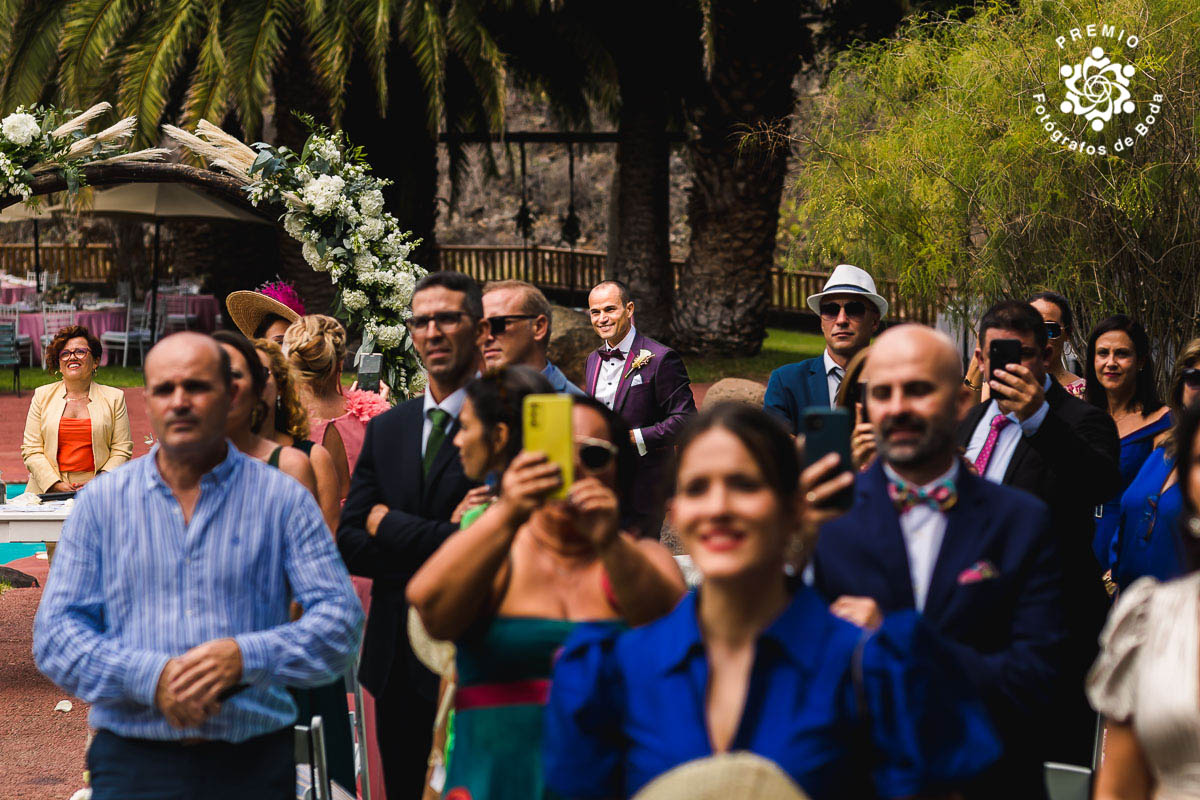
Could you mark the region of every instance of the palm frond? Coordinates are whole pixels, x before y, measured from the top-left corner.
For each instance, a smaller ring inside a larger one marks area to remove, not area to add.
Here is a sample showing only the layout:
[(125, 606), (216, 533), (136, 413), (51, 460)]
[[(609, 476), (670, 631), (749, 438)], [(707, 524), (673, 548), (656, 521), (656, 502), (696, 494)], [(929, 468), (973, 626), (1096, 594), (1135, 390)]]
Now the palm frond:
[(95, 87), (102, 74), (100, 66), (108, 53), (139, 16), (139, 3), (134, 0), (77, 0), (70, 5), (65, 18), (60, 48), (61, 58), (60, 92), (68, 103), (77, 104), (88, 102), (96, 97)]
[(196, 67), (191, 76), (184, 100), (183, 121), (184, 126), (192, 127), (204, 119), (220, 125), (228, 105), (228, 83), (226, 76), (228, 65), (221, 38), (221, 6), (215, 5), (210, 8), (205, 37), (200, 47)]
[(11, 48), (3, 62), (3, 79), (0, 85), (0, 110), (7, 111), (17, 106), (37, 103), (42, 99), (48, 87), (53, 86), (58, 64), (58, 49), (65, 12), (70, 0), (33, 0), (21, 8), (11, 28)]
[(331, 116), (334, 125), (339, 125), (345, 106), (346, 84), (355, 38), (352, 23), (354, 11), (347, 7), (347, 0), (327, 0), (327, 2), (306, 4), (305, 26), (312, 65), (313, 76), (330, 104)]
[(461, 63), (470, 77), (479, 96), (481, 106), (487, 116), (483, 122), (493, 130), (504, 130), (506, 71), (504, 55), (480, 18), (474, 6), (468, 2), (456, 2), (450, 6), (447, 16), (446, 33), (449, 49)]
[(159, 8), (149, 21), (138, 41), (123, 59), (117, 107), (122, 115), (138, 117), (138, 143), (151, 144), (158, 140), (157, 130), (168, 101), (168, 93), (189, 49), (195, 45), (195, 40), (201, 32), (205, 6), (204, 0), (177, 0)]
[(436, 132), (439, 128), (443, 117), (445, 96), (445, 70), (447, 45), (443, 20), (438, 3), (433, 0), (411, 0), (404, 7), (399, 23), (399, 37), (407, 46), (415, 64), (422, 83), (426, 90), (426, 121), (430, 132)]
[(387, 61), (392, 35), (392, 0), (362, 0), (356, 4), (357, 13), (355, 24), (358, 39), (362, 42), (364, 57), (368, 65), (375, 88), (381, 115), (385, 117), (388, 103)]
[(269, 94), (271, 78), (282, 54), (289, 25), (297, 11), (295, 0), (239, 0), (233, 6), (228, 33), (226, 53), (228, 57), (227, 79), (237, 104), (242, 130), (250, 137), (256, 137), (261, 130), (263, 106)]

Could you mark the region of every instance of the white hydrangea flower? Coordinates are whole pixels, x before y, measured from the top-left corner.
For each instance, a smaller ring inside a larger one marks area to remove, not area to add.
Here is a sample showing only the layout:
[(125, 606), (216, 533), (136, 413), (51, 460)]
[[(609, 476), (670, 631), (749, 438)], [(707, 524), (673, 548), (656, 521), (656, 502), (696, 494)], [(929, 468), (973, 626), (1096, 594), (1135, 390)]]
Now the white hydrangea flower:
[(342, 297), (342, 303), (349, 311), (359, 311), (367, 307), (369, 301), (365, 292), (359, 290), (349, 289), (343, 292)]
[(0, 130), (5, 138), (19, 146), (28, 146), (41, 131), (36, 119), (32, 114), (18, 111), (7, 116), (0, 123)]
[(384, 233), (384, 222), (378, 218), (367, 217), (358, 227), (358, 231), (363, 238), (367, 240), (375, 240), (381, 238)]
[(305, 185), (301, 192), (301, 199), (312, 209), (313, 213), (319, 216), (325, 215), (335, 208), (341, 198), (345, 187), (345, 183), (342, 178), (336, 175), (322, 175)]
[(354, 267), (357, 272), (361, 273), (368, 272), (375, 269), (379, 266), (379, 262), (377, 258), (369, 252), (362, 252), (355, 255), (354, 260)]
[(335, 142), (331, 139), (326, 139), (316, 139), (311, 149), (312, 153), (328, 162), (332, 165), (338, 165), (341, 161), (341, 154)]
[(418, 370), (408, 379), (409, 396), (415, 396), (424, 392), (427, 384), (427, 375), (424, 370)]
[(322, 259), (318, 252), (316, 245), (310, 241), (306, 241), (302, 246), (302, 255), (309, 266), (315, 269), (320, 269), (322, 265)]
[(396, 325), (382, 325), (377, 327), (375, 338), (378, 346), (384, 350), (389, 350), (398, 348), (403, 345), (405, 330), (402, 326)]
[(379, 216), (383, 209), (384, 205), (384, 198), (382, 192), (377, 189), (373, 189), (362, 194), (359, 199), (359, 207), (363, 215), (369, 217), (374, 217)]

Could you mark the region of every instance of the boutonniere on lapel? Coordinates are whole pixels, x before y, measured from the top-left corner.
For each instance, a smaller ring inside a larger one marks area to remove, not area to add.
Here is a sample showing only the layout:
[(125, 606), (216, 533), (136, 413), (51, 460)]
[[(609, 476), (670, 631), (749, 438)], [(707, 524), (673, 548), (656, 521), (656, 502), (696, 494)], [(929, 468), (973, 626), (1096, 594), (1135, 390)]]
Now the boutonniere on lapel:
[(654, 357), (654, 353), (647, 349), (641, 349), (634, 359), (624, 377), (628, 378), (630, 374), (644, 366)]

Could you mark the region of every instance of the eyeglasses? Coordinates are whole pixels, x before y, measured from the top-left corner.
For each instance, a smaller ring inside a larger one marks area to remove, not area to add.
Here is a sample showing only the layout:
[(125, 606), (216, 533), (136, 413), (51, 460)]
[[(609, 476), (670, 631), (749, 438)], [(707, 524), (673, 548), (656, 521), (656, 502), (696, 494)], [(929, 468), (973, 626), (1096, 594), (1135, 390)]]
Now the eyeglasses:
[(855, 300), (844, 303), (834, 302), (827, 302), (819, 304), (819, 312), (822, 319), (831, 321), (837, 319), (843, 309), (847, 317), (853, 319), (860, 319), (864, 317), (867, 310), (867, 306), (864, 302)]
[(590, 437), (577, 437), (576, 442), (578, 449), (579, 460), (588, 470), (597, 471), (604, 469), (615, 459), (619, 452), (618, 448), (610, 442)]
[(1195, 389), (1200, 388), (1200, 368), (1185, 368), (1181, 374), (1181, 381), (1189, 388)]
[(82, 360), (91, 353), (88, 348), (76, 348), (76, 349), (60, 351), (59, 357), (60, 361), (78, 360)]
[(489, 324), (490, 332), (493, 336), (500, 336), (504, 334), (509, 323), (520, 320), (529, 320), (536, 319), (537, 315), (525, 314), (511, 315), (495, 316), (486, 318), (487, 323)]
[(1056, 340), (1061, 337), (1063, 333), (1063, 329), (1061, 323), (1048, 321), (1043, 324), (1044, 325), (1048, 339), (1052, 340)]
[(458, 330), (462, 323), (464, 318), (470, 319), (470, 315), (463, 311), (443, 311), (428, 315), (412, 316), (405, 323), (410, 333), (426, 331), (431, 321), (441, 333), (452, 333)]

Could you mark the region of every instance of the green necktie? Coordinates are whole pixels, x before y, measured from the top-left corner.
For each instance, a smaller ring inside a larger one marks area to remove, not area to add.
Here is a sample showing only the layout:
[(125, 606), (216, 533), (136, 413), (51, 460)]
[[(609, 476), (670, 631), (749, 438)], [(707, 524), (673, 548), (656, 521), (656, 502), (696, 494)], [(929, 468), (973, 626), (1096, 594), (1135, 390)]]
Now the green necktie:
[(447, 428), (452, 418), (450, 414), (442, 409), (435, 408), (427, 412), (433, 424), (427, 442), (423, 460), (423, 475), (427, 475), (440, 448), (445, 438)]

